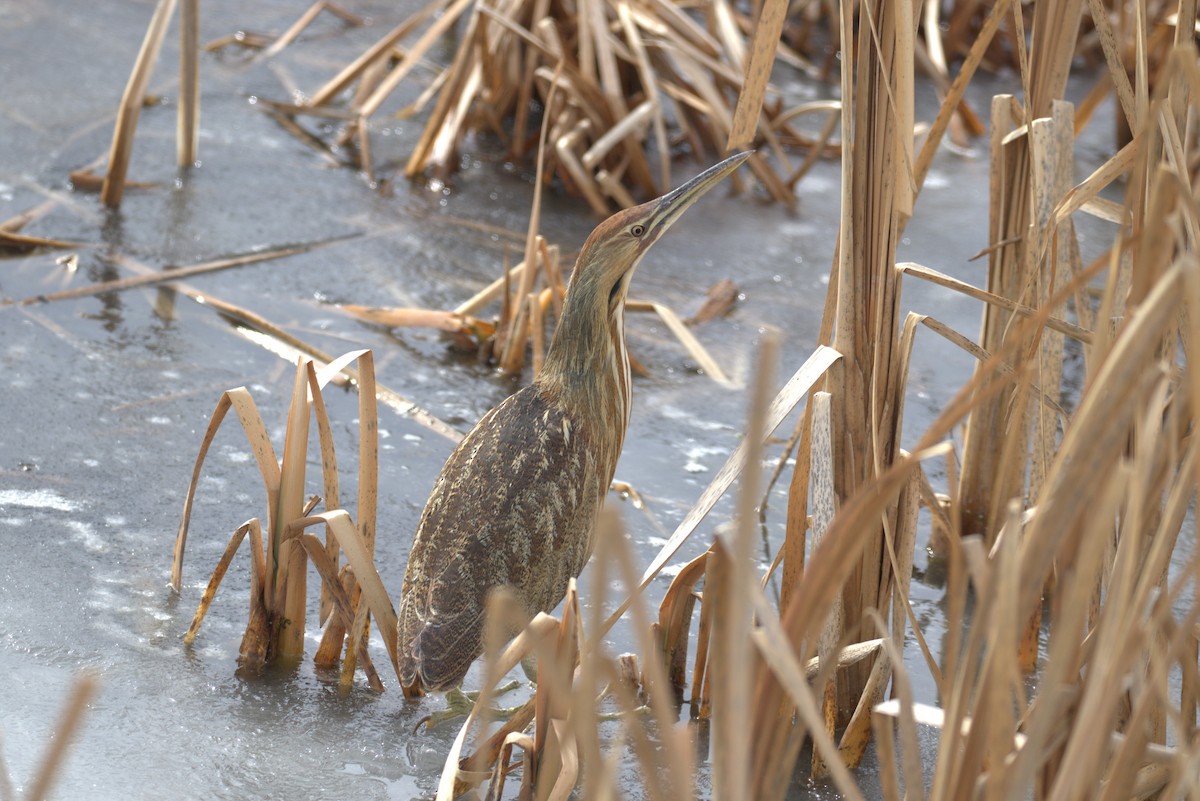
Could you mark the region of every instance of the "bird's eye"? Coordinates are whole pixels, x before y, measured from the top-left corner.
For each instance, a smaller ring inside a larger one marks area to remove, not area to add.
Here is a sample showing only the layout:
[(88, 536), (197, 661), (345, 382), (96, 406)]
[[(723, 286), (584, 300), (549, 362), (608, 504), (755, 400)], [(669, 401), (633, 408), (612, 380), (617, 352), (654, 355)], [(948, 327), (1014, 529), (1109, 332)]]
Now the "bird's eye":
[(641, 237), (645, 232), (645, 226), (641, 224), (635, 224), (630, 228), (630, 232), (633, 236), (637, 237)]

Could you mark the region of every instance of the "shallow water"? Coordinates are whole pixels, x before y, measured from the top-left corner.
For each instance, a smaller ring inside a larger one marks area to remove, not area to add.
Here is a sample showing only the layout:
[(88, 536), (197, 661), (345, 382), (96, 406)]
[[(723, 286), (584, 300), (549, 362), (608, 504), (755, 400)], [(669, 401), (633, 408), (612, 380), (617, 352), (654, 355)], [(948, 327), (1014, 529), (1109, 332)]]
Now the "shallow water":
[[(262, 510), (261, 485), (243, 438), (231, 421), (215, 442), (200, 483), (181, 598), (166, 587), (179, 510), (201, 435), (222, 389), (247, 384), (279, 445), (292, 374), (290, 365), (242, 336), (209, 308), (166, 290), (148, 289), (0, 310), (0, 604), (0, 748), (18, 786), (29, 781), (74, 676), (85, 668), (99, 675), (102, 687), (60, 777), (59, 798), (415, 798), (431, 794), (454, 728), (411, 736), (414, 723), (442, 700), (409, 705), (394, 688), (377, 697), (361, 682), (347, 698), (316, 676), (308, 662), (289, 675), (247, 679), (234, 676), (249, 576), (244, 558), (236, 560), (192, 650), (180, 643), (210, 570), (234, 527)], [(523, 234), (531, 196), (529, 173), (502, 163), (485, 142), (449, 189), (395, 183), (394, 196), (382, 197), (356, 171), (332, 166), (257, 110), (253, 97), (285, 99), (289, 82), (310, 90), (406, 15), (408, 4), (353, 3), (373, 24), (350, 30), (327, 18), (272, 62), (252, 64), (234, 52), (203, 58), (200, 166), (181, 178), (174, 169), (174, 40), (169, 38), (150, 90), (169, 102), (143, 111), (130, 175), (160, 187), (129, 191), (120, 213), (105, 212), (95, 195), (68, 191), (66, 174), (106, 152), (117, 102), (153, 6), (146, 1), (90, 6), (53, 0), (37, 4), (0, 2), (0, 220), (54, 197), (61, 205), (25, 232), (88, 243), (72, 277), (52, 253), (0, 260), (0, 298), (19, 299), (128, 274), (101, 260), (119, 254), (158, 268), (301, 242), (340, 241), (302, 255), (196, 278), (192, 286), (247, 307), (327, 352), (373, 347), (379, 380), (462, 431), (517, 385), (456, 354), (434, 332), (385, 330), (356, 323), (329, 303), (452, 307), (495, 276), (512, 238), (467, 225), (476, 222)], [(765, 324), (785, 332), (781, 375), (797, 370), (815, 343), (836, 228), (839, 168), (830, 161), (801, 182), (796, 212), (716, 191), (690, 211), (640, 268), (632, 292), (690, 314), (711, 284), (731, 276), (745, 295), (731, 315), (698, 328), (697, 335), (742, 389), (728, 390), (700, 374), (659, 323), (631, 314), (630, 346), (652, 375), (635, 380), (634, 413), (618, 475), (641, 492), (662, 529), (671, 531), (737, 444), (755, 345)], [(966, 261), (986, 244), (986, 142), (973, 154), (942, 153), (927, 183), (899, 255), (979, 283), (984, 266)], [(420, 509), (451, 443), (413, 421), (382, 408), (378, 560), (385, 584), (396, 593)], [(970, 358), (924, 333), (913, 363), (905, 441), (924, 429), (971, 368)], [(237, 30), (282, 31), (305, 5), (276, 0), (247, 6), (227, 1), (203, 3), (203, 42)], [(910, 280), (903, 301), (967, 333), (977, 330), (979, 305), (947, 290)], [(578, 200), (548, 195), (542, 232), (570, 252), (596, 222)], [(332, 389), (327, 394), (346, 488), (354, 486), (356, 398)], [(928, 560), (920, 550), (912, 593), (917, 618), (936, 652), (944, 624), (939, 586), (922, 580)], [(626, 502), (621, 509), (641, 564), (650, 561), (666, 534)], [(419, 133), (418, 121), (386, 123), (374, 138), (379, 163), (400, 158)], [(761, 559), (768, 564), (781, 535), (784, 494), (774, 491)], [(673, 561), (680, 564), (702, 551), (730, 507), (722, 505)], [(1006, 83), (987, 78), (975, 90), (976, 109)], [(634, 646), (628, 627), (611, 635), (617, 652)], [(793, 91), (827, 97), (832, 89), (793, 81)], [(920, 100), (927, 120), (936, 100), (926, 88)], [(928, 679), (916, 687), (922, 700), (935, 701)], [(427, 72), (394, 105), (412, 99)], [(700, 167), (681, 165), (680, 181)]]

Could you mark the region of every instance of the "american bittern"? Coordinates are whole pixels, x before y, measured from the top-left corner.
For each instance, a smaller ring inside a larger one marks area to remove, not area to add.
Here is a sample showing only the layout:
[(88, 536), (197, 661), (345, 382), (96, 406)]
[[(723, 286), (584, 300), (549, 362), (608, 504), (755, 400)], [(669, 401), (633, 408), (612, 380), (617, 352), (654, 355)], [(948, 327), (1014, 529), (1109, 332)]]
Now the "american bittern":
[(665, 196), (615, 214), (595, 228), (581, 250), (568, 288), (561, 318), (537, 379), (486, 414), (465, 437), (446, 462), (425, 507), (409, 557), (399, 610), (402, 683), (408, 696), (458, 687), (471, 663), (482, 653), (485, 609), (489, 592), (502, 585), (511, 588), (529, 616), (553, 609), (563, 597), (570, 578), (578, 575), (592, 552), (595, 523), (613, 477), (631, 411), (630, 367), (624, 339), (624, 306), (630, 280), (641, 258), (690, 205), (734, 170), (751, 154), (743, 153), (724, 160)]

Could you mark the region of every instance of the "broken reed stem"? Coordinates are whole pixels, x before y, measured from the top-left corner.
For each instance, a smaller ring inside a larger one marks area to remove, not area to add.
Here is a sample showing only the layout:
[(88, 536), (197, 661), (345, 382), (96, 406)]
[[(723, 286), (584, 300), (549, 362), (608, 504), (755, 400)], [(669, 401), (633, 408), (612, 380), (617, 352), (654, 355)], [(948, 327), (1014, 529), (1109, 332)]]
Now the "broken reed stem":
[(73, 299), (177, 281), (181, 279), (275, 259), (279, 259), (311, 251), (339, 240), (317, 242), (222, 258), (185, 267), (167, 268), (163, 271), (128, 277), (22, 299), (19, 303), (26, 305)]
[(164, 39), (167, 26), (174, 11), (176, 0), (159, 0), (120, 102), (109, 157), (109, 164), (101, 191), (101, 202), (110, 207), (119, 207), (122, 199), (137, 125), (147, 86)]
[(181, 0), (180, 33), (180, 89), (177, 122), (177, 166), (187, 169), (193, 166), (197, 159), (198, 128), (200, 108), (199, 81), (199, 0)]

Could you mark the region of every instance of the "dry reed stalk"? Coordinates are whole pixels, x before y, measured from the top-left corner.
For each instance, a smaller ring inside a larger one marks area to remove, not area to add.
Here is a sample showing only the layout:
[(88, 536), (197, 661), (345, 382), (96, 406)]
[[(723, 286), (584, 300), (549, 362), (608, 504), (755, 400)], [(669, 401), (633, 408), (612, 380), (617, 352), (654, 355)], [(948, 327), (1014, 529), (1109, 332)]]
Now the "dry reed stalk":
[(282, 34), (259, 54), (258, 59), (264, 59), (272, 57), (289, 45), (324, 11), (342, 20), (348, 26), (360, 26), (365, 24), (365, 20), (357, 15), (328, 0), (319, 0), (311, 6)]
[[(856, 70), (842, 70), (842, 140), (845, 144), (842, 156), (842, 219), (838, 247), (838, 308), (832, 344), (845, 358), (831, 378), (830, 389), (837, 399), (832, 422), (834, 489), (843, 503), (890, 468), (898, 453), (898, 428), (903, 380), (898, 374), (895, 338), (898, 327), (899, 274), (893, 264), (900, 226), (910, 212), (913, 192), (912, 135), (912, 40), (915, 30), (909, 5), (876, 2), (859, 5), (858, 40), (852, 49), (854, 17), (850, 4), (842, 4), (842, 49), (856, 51)], [(895, 509), (882, 518), (842, 594), (847, 633), (855, 632), (866, 608), (887, 609), (891, 573), (884, 557), (883, 526), (895, 526)], [(837, 695), (837, 719), (845, 724), (856, 707), (872, 673), (870, 663), (852, 668)]]
[(456, 342), (465, 347), (478, 347), (496, 335), (496, 324), (453, 310), (448, 311), (398, 307), (382, 308), (343, 303), (338, 308), (354, 317), (369, 323), (389, 327), (410, 327), (431, 328), (454, 336)]
[(83, 248), (92, 247), (92, 243), (76, 242), (28, 235), (0, 230), (0, 251), (25, 254), (42, 248), (57, 249)]
[(754, 30), (750, 59), (745, 61), (745, 77), (734, 115), (726, 150), (733, 152), (746, 149), (751, 146), (761, 109), (787, 11), (787, 3), (780, 0), (764, 0), (760, 7), (760, 15)]
[[(765, 675), (760, 679), (756, 707), (764, 711), (756, 721), (756, 769), (761, 769), (759, 787), (773, 795), (781, 792), (787, 781), (799, 744), (788, 717), (777, 714), (781, 689), (775, 679)], [(1000, 369), (1006, 360), (1014, 359), (1021, 349), (1010, 342), (1003, 351), (989, 359), (989, 367), (964, 388), (922, 440), (922, 449), (949, 433), (955, 423), (975, 405), (985, 401), (1011, 380), (1012, 373)], [(874, 509), (887, 509), (891, 492), (899, 492), (901, 498), (896, 518), (899, 524), (885, 541), (888, 559), (897, 575), (907, 575), (911, 568), (901, 554), (912, 549), (911, 531), (915, 523), (914, 497), (919, 494), (910, 480), (903, 492), (895, 470), (889, 472), (891, 489), (888, 494), (869, 485), (863, 489), (873, 497)], [(808, 573), (788, 605), (789, 611), (804, 609), (828, 609), (827, 601), (815, 601), (809, 593), (818, 592), (826, 599), (834, 596), (843, 580), (823, 571)], [(902, 582), (893, 589), (896, 594), (892, 625), (897, 638), (903, 635), (902, 614), (912, 615), (904, 598), (906, 591)], [(806, 622), (807, 628), (794, 630), (792, 643), (806, 643), (805, 648), (816, 649), (818, 620)], [(861, 748), (862, 740), (850, 737), (843, 735), (843, 745), (852, 748), (840, 758), (853, 759), (855, 748)], [(888, 665), (877, 666), (868, 682), (879, 691)], [(914, 318), (906, 323), (902, 353), (911, 348)], [(834, 520), (834, 526), (860, 526), (863, 522), (853, 523), (843, 519), (850, 509), (844, 508)], [(1040, 326), (1049, 316), (1048, 309), (1041, 309), (1028, 326)], [(897, 371), (903, 384), (907, 359), (905, 354), (898, 364)], [(848, 556), (843, 550), (836, 560), (821, 565), (838, 564), (839, 568)], [(1070, 285), (1060, 292), (1055, 303), (1076, 287)], [(1073, 283), (1085, 282), (1089, 275), (1083, 274), (1073, 279)], [(839, 761), (829, 767), (836, 772), (844, 767)], [(863, 535), (860, 531), (855, 548), (861, 548)], [(800, 622), (800, 618), (789, 616), (790, 626)], [(1018, 344), (1028, 332), (1013, 338)], [(862, 507), (856, 507), (855, 516), (863, 514)], [(869, 693), (860, 709), (870, 703)], [(847, 543), (839, 543), (840, 548), (852, 547)]]
[(119, 207), (122, 197), (132, 151), (134, 137), (147, 86), (163, 41), (168, 23), (174, 11), (176, 0), (159, 0), (120, 103), (110, 151), (108, 168), (101, 191), (101, 201), (109, 207)]
[[(1044, 258), (1038, 242), (1050, 240), (1050, 233), (1044, 230), (1050, 219), (1030, 208), (1034, 182), (1028, 131), (1033, 120), (1052, 116), (1054, 100), (1064, 92), (1080, 14), (1080, 2), (1073, 0), (1035, 11), (1028, 105), (1018, 110), (1013, 99), (1001, 95), (992, 104), (992, 161), (990, 241), (988, 292), (1020, 302), (1033, 298), (1036, 306), (1046, 297), (1054, 281), (1054, 262)], [(990, 405), (973, 413), (964, 439), (961, 493), (963, 500), (963, 531), (984, 534), (991, 543), (1002, 524), (1004, 504), (1023, 490), (1027, 458), (1028, 414), (1026, 405), (1016, 405), (1010, 392), (1002, 392)], [(991, 352), (998, 347), (1010, 324), (1011, 312), (994, 306), (986, 307), (980, 345)], [(1045, 381), (1054, 366), (1046, 363), (1040, 370)], [(1043, 198), (1049, 198), (1050, 185), (1043, 179)], [(1045, 212), (1047, 201), (1041, 201), (1037, 210)], [(1026, 239), (1031, 227), (1035, 239)], [(1005, 453), (1004, 443), (1012, 443)], [(1053, 387), (1058, 379), (1050, 378)]]
[(177, 166), (187, 169), (193, 166), (197, 159), (197, 142), (200, 106), (199, 83), (199, 0), (182, 0), (180, 23), (180, 90), (177, 120)]
[[(690, 628), (695, 604), (698, 598), (696, 587), (705, 575), (711, 549), (690, 562), (675, 575), (659, 607), (658, 629), (662, 643), (662, 650), (671, 682), (677, 694), (681, 696), (687, 685), (686, 671)], [(703, 675), (703, 665), (708, 649), (697, 646), (696, 670), (698, 675)], [(694, 706), (700, 691), (698, 685), (693, 691), (692, 702)], [(707, 711), (698, 716), (707, 717)]]
[[(818, 548), (826, 535), (837, 504), (834, 482), (834, 468), (831, 423), (831, 395), (827, 392), (814, 392), (811, 399), (811, 466), (808, 475), (812, 488), (807, 507), (811, 514), (811, 542), (814, 549)], [(836, 650), (844, 624), (843, 600), (839, 597), (835, 599), (825, 614), (816, 649), (818, 661), (827, 661)], [(816, 695), (820, 698), (825, 732), (832, 740), (838, 727), (837, 704), (837, 673), (825, 673), (825, 683), (817, 687)], [(811, 773), (817, 777), (827, 772), (819, 751), (814, 750)], [(796, 581), (802, 580), (802, 576), (796, 576)]]
[(182, 267), (169, 268), (160, 272), (145, 273), (141, 275), (107, 281), (96, 284), (25, 298), (19, 302), (23, 305), (27, 305), (65, 300), (173, 282), (181, 279), (294, 255), (311, 251), (347, 238), (341, 238), (226, 257)]

